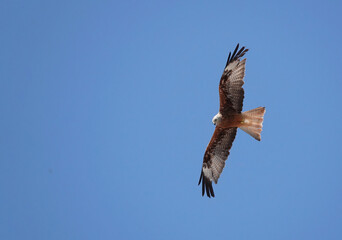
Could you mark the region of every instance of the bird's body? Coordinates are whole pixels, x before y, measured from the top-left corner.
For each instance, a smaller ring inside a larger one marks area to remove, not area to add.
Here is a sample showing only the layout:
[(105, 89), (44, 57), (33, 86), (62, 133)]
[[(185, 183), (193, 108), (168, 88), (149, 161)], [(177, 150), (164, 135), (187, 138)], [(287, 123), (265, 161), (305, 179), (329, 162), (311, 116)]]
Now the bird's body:
[(238, 51), (239, 47), (239, 43), (231, 56), (231, 52), (229, 54), (227, 62), (219, 84), (220, 104), (220, 109), (218, 114), (214, 116), (212, 121), (216, 126), (213, 136), (206, 149), (203, 161), (202, 171), (200, 176), (199, 185), (202, 180), (202, 196), (206, 192), (208, 197), (215, 197), (212, 185), (213, 180), (216, 184), (223, 169), (231, 147), (236, 135), (237, 129), (238, 127), (259, 141), (261, 140), (260, 134), (262, 129), (263, 117), (265, 112), (265, 108), (261, 107), (247, 111), (242, 113), (243, 100), (244, 96), (244, 91), (242, 87), (244, 83), (243, 79), (245, 72), (245, 67), (246, 59), (240, 60), (240, 59), (248, 50), (243, 47)]
[(242, 114), (236, 113), (232, 113), (228, 115), (223, 115), (220, 113), (219, 113), (215, 116), (218, 116), (215, 124), (217, 127), (224, 128), (237, 127), (241, 126), (242, 123), (243, 125), (244, 118)]

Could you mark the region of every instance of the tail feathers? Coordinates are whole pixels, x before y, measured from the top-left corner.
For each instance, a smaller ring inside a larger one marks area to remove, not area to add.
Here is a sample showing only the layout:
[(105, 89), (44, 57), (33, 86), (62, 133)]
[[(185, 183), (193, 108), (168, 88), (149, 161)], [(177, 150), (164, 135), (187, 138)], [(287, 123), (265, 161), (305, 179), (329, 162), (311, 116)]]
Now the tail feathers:
[(261, 133), (263, 125), (262, 126), (265, 112), (265, 107), (259, 107), (242, 113), (244, 118), (243, 123), (239, 128), (247, 133), (260, 142), (261, 138)]
[(261, 134), (260, 134), (262, 130), (261, 128), (249, 127), (240, 127), (240, 129), (244, 131), (250, 135), (254, 138), (259, 141), (261, 140)]

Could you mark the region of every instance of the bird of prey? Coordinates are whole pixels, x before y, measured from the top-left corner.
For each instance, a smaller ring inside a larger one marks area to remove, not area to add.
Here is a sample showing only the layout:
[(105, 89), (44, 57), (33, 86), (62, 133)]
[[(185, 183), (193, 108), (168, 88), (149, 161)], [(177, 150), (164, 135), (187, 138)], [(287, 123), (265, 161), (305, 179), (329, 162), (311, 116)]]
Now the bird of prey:
[(213, 180), (217, 184), (218, 179), (223, 170), (224, 167), (237, 132), (237, 128), (239, 128), (247, 133), (257, 140), (261, 140), (261, 135), (263, 119), (265, 112), (265, 107), (259, 107), (242, 113), (244, 94), (244, 89), (242, 88), (244, 81), (246, 58), (242, 60), (241, 59), (248, 50), (243, 46), (240, 50), (238, 43), (232, 55), (230, 51), (222, 76), (220, 80), (219, 86), (220, 106), (218, 114), (212, 119), (213, 124), (216, 125), (214, 133), (205, 151), (201, 173), (198, 185), (202, 182), (202, 196), (206, 193), (208, 197), (215, 197), (212, 185)]

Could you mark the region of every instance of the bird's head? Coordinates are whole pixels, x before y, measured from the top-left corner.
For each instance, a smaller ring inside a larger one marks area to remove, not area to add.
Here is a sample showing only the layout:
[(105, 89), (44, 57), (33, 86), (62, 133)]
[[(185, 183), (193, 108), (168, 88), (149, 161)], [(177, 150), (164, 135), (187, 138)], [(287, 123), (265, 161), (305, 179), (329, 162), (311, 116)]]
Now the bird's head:
[(213, 117), (212, 121), (214, 125), (216, 125), (220, 123), (222, 119), (222, 115), (223, 114), (219, 113)]

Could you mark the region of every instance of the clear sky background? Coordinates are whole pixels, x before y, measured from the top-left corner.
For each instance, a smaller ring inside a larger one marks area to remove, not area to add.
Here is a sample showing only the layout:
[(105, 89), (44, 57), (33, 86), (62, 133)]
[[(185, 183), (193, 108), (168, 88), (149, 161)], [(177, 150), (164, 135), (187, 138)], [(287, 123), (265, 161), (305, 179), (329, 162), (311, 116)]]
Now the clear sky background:
[[(342, 108), (342, 46), (342, 1), (84, 1), (1, 1), (0, 17), (0, 239), (70, 240), (83, 239), (342, 239)], [(244, 110), (265, 106), (266, 112), (261, 143), (239, 130), (230, 155), (218, 184), (214, 186), (216, 196), (213, 200), (201, 196), (201, 187), (197, 186), (204, 152), (214, 130), (211, 119), (219, 110), (218, 84), (228, 54), (238, 43), (249, 48), (247, 55)]]

